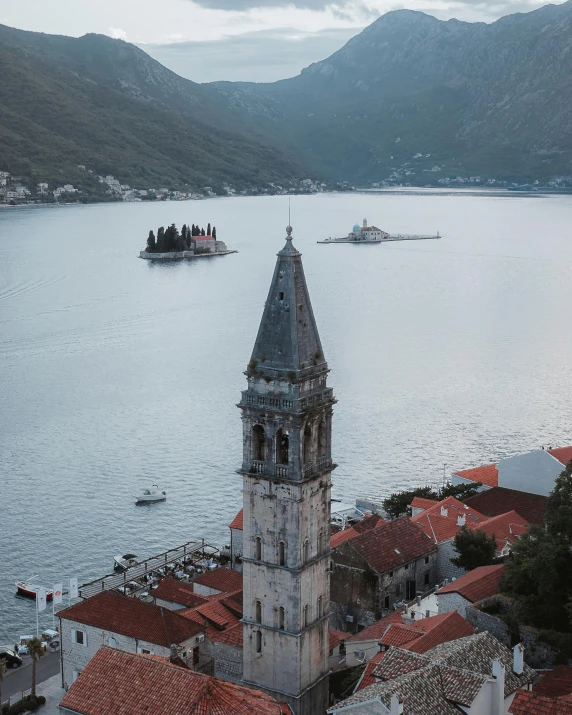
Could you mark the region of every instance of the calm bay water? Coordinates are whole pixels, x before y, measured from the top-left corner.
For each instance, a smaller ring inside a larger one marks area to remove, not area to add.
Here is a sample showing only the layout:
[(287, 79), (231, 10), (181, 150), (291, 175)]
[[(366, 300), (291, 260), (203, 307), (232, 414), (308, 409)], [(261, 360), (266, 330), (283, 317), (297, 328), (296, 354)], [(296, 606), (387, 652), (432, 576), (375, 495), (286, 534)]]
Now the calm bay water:
[[(81, 582), (111, 571), (113, 554), (130, 550), (144, 557), (201, 535), (219, 544), (229, 542), (227, 525), (241, 505), (241, 481), (234, 471), (241, 462), (241, 423), (236, 407), (278, 251), (284, 243), (288, 201), (282, 197), (0, 210), (0, 644), (34, 629), (34, 603), (14, 597), (14, 580), (37, 574), (42, 584), (77, 575)], [(446, 473), (545, 444), (560, 445), (572, 442), (572, 330), (569, 317), (572, 300), (572, 197), (514, 196), (420, 191), (410, 193), (331, 195), (292, 198), (295, 244), (302, 253), (312, 300), (337, 399), (334, 430), (334, 496), (348, 500), (361, 496), (380, 497), (405, 486), (439, 482)], [(237, 254), (209, 260), (158, 265), (136, 258), (150, 228), (173, 223), (210, 223)], [(317, 239), (343, 234), (363, 218), (391, 232), (442, 233), (442, 240), (370, 246), (316, 245)], [(133, 497), (140, 488), (155, 482), (168, 490), (168, 502), (138, 509)]]

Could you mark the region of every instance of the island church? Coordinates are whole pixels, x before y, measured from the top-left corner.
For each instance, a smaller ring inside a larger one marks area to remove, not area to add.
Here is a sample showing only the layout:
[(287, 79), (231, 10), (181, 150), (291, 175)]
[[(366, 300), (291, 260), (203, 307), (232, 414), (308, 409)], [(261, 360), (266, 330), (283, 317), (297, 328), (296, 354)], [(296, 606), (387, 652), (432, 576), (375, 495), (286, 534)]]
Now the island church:
[(289, 225), (285, 247), (280, 251), (251, 359), (246, 372), (247, 384), (239, 404), (243, 425), (243, 462), (239, 474), (243, 476), (244, 543), (243, 564), (244, 612), (243, 683), (266, 692), (291, 707), (295, 715), (322, 715), (328, 706), (330, 519), (331, 461), (331, 434), (334, 399), (333, 390), (327, 386), (328, 371), (310, 301), (300, 254), (292, 244), (292, 229)]

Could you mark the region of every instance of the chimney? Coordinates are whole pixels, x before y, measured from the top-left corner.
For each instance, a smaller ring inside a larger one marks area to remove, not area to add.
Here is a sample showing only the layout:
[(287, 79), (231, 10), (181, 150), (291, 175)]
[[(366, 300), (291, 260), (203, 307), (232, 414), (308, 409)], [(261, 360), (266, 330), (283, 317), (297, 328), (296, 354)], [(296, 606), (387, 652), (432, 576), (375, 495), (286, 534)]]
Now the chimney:
[(421, 596), (417, 596), (416, 598), (416, 602), (417, 606), (420, 606), (421, 604)]
[(392, 694), (391, 698), (390, 711), (390, 715), (402, 715), (403, 711), (403, 705), (396, 694)]
[(441, 507), (440, 512), (441, 516), (446, 517), (448, 516), (448, 510), (446, 507), (442, 506)]
[(505, 679), (505, 669), (499, 660), (494, 660), (492, 664), (493, 688), (493, 693), (491, 715), (504, 715), (505, 711), (504, 705)]
[(520, 675), (523, 673), (524, 659), (524, 654), (525, 648), (520, 642), (519, 644), (515, 645), (513, 649), (513, 672), (518, 675)]
[(460, 526), (464, 526), (466, 522), (466, 517), (464, 513), (462, 514), (460, 514), (457, 518), (457, 525)]
[(177, 645), (175, 644), (171, 644), (170, 649), (170, 659), (174, 659), (178, 658), (178, 652)]

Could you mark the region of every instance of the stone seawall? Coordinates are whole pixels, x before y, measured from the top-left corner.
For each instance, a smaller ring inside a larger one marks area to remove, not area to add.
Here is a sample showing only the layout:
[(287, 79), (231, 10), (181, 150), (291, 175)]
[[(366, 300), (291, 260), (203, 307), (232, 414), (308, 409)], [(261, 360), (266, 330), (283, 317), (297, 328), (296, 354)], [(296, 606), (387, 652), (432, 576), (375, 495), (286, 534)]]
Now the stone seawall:
[(150, 260), (173, 260), (190, 259), (211, 257), (236, 253), (236, 250), (226, 250), (213, 252), (197, 253), (193, 251), (174, 252), (164, 253), (151, 253), (141, 250), (139, 256), (140, 258)]

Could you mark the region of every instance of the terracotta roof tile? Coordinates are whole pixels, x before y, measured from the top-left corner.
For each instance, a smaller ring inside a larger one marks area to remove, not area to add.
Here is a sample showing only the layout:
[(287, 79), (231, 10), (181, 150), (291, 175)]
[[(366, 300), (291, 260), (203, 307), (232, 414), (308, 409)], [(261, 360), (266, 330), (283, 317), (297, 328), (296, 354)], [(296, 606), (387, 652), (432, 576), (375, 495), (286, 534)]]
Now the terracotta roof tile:
[(470, 507), (466, 507), (464, 503), (453, 497), (447, 497), (418, 515), (411, 517), (411, 521), (416, 524), (437, 544), (453, 539), (461, 526), (458, 522), (459, 517), (465, 516), (465, 526), (472, 528), (477, 524), (487, 521), (487, 517)]
[(418, 653), (424, 653), (439, 644), (462, 637), (474, 634), (474, 628), (456, 611), (449, 612), (417, 620), (410, 625), (392, 623), (379, 641), (382, 646), (398, 646), (405, 650)]
[(162, 663), (141, 655), (103, 647), (95, 655), (69, 689), (61, 703), (62, 707), (82, 715), (140, 715), (144, 702), (146, 711), (154, 713), (194, 713), (200, 715), (278, 715), (283, 712), (281, 706), (268, 695), (167, 663)]
[(242, 584), (243, 578), (241, 573), (225, 567), (220, 567), (210, 571), (206, 571), (192, 582), (223, 592), (227, 592), (235, 591), (242, 588)]
[(400, 610), (395, 610), (356, 634), (351, 636), (348, 640), (348, 642), (362, 642), (370, 640), (379, 640), (383, 635), (392, 623), (403, 624), (402, 611)]
[(165, 601), (175, 603), (190, 608), (207, 602), (207, 598), (194, 593), (192, 584), (183, 582), (172, 578), (163, 578), (155, 589), (151, 589), (151, 595), (155, 598)]
[(494, 487), (498, 486), (498, 470), (496, 464), (491, 464), (469, 469), (456, 472), (455, 475), (471, 481), (477, 482), (490, 487)]
[(358, 532), (351, 527), (345, 529), (332, 534), (330, 538), (330, 545), (331, 549), (334, 549), (341, 544), (357, 536)]
[(423, 498), (421, 497), (415, 496), (412, 501), (410, 505), (412, 507), (425, 509), (429, 508), (433, 506), (437, 503), (437, 500)]
[(338, 631), (329, 627), (329, 646), (330, 650), (331, 650), (338, 646), (342, 642), (350, 638), (351, 634), (349, 633)]
[(501, 487), (493, 487), (466, 499), (467, 504), (488, 517), (494, 517), (514, 510), (519, 514), (530, 524), (542, 525), (548, 497)]
[(351, 540), (350, 546), (360, 553), (377, 573), (381, 574), (391, 570), (396, 567), (414, 560), (435, 551), (435, 546), (429, 538), (407, 517), (402, 517), (392, 521), (380, 522), (375, 529), (363, 533)]
[(440, 589), (436, 592), (437, 596), (442, 594), (451, 593), (458, 593), (472, 603), (474, 603), (490, 596), (497, 594), (499, 590), (498, 586), (503, 573), (504, 567), (501, 563), (495, 565), (479, 567), (458, 578)]
[(564, 665), (559, 665), (552, 670), (547, 672), (542, 679), (533, 686), (533, 690), (539, 694), (548, 697), (560, 698), (572, 694), (572, 667)]
[(220, 630), (224, 630), (235, 625), (241, 620), (230, 610), (219, 601), (213, 601), (191, 609), (186, 609), (178, 612), (185, 618), (196, 623), (208, 621), (213, 626)]
[(547, 450), (550, 455), (554, 457), (559, 461), (565, 466), (572, 460), (572, 446), (568, 446), (566, 447), (556, 448)]
[(508, 712), (514, 715), (572, 715), (572, 704), (558, 699), (553, 699), (542, 696), (535, 692), (519, 690), (516, 694), (509, 708)]
[(231, 529), (243, 530), (243, 509), (240, 509), (240, 510), (230, 524), (229, 527)]
[(223, 643), (238, 648), (243, 648), (243, 638), (244, 626), (240, 622), (232, 626), (221, 632), (213, 632), (209, 638), (215, 642)]
[(514, 544), (518, 537), (526, 533), (528, 526), (526, 520), (514, 511), (491, 518), (481, 524), (475, 525), (471, 525), (474, 530), (482, 531), (490, 537), (495, 536), (497, 543), (497, 551), (501, 551), (507, 543)]
[(377, 528), (383, 524), (386, 520), (376, 514), (374, 514), (352, 525), (352, 528), (358, 533), (362, 533)]
[(387, 652), (382, 651), (375, 654), (367, 664), (363, 674), (356, 688), (355, 692), (363, 689), (376, 682), (373, 672), (376, 665), (383, 659)]
[(178, 612), (144, 602), (136, 598), (125, 596), (114, 591), (104, 591), (57, 613), (59, 617), (119, 634), (167, 647), (174, 643), (182, 643), (203, 630), (199, 625), (185, 618)]

